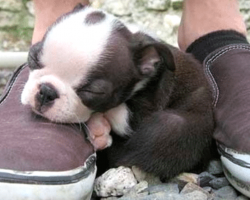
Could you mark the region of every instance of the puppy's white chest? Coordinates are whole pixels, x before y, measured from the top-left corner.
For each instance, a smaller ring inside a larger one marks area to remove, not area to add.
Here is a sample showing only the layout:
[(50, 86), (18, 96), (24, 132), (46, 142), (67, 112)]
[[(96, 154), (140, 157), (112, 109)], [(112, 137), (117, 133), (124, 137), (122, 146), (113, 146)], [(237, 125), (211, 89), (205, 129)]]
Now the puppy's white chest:
[(130, 112), (126, 105), (126, 104), (123, 103), (123, 104), (111, 109), (105, 113), (105, 116), (111, 125), (113, 131), (115, 131), (118, 135), (123, 136), (129, 135), (131, 133), (131, 129), (129, 125), (129, 122)]

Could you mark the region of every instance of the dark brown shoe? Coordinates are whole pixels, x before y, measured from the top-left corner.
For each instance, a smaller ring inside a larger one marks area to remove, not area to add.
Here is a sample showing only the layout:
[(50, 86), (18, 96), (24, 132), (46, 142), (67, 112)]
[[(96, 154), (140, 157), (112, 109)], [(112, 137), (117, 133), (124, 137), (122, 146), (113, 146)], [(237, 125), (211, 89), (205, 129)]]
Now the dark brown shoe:
[(204, 62), (205, 70), (213, 87), (214, 95), (216, 126), (214, 137), (218, 143), (218, 148), (226, 177), (234, 187), (247, 196), (250, 197), (250, 45), (244, 44), (232, 44), (219, 49), (207, 56)]
[(216, 139), (224, 171), (227, 178), (234, 187), (247, 196), (250, 197), (250, 46), (245, 36), (233, 30), (222, 30), (220, 31), (212, 32), (198, 39), (189, 46), (187, 51), (191, 53), (199, 60), (203, 63), (204, 70), (211, 85), (214, 96), (214, 109), (216, 124), (216, 128), (214, 134), (214, 138)]
[(73, 125), (55, 124), (35, 115), (29, 108), (22, 105), (20, 98), (23, 87), (28, 77), (28, 67), (24, 65), (18, 68), (6, 87), (0, 101), (0, 113), (1, 117), (0, 124), (0, 199), (10, 200), (27, 199), (36, 200), (34, 199), (72, 200), (89, 199), (91, 195), (96, 172), (96, 164), (95, 166), (96, 156), (93, 147), (86, 138), (84, 133), (81, 129), (80, 125), (72, 124)]

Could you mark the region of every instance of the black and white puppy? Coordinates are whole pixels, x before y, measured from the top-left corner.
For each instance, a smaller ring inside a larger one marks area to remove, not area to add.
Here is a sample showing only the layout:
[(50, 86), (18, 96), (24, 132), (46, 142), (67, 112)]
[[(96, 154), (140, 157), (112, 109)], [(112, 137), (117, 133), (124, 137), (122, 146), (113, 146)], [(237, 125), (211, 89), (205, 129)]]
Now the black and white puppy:
[(135, 165), (147, 172), (152, 173), (163, 178), (170, 178), (184, 171), (189, 171), (199, 165), (203, 164), (209, 154), (212, 140), (212, 134), (214, 126), (212, 110), (212, 97), (201, 65), (189, 55), (145, 33), (126, 26), (113, 16), (102, 11), (87, 7), (78, 6), (74, 11), (63, 16), (48, 30), (42, 41), (36, 44), (31, 48), (28, 62), (30, 69), (29, 79), (24, 88), (21, 99), (22, 103), (30, 105), (35, 112), (55, 122), (74, 123), (87, 121), (94, 112), (102, 112), (110, 123), (114, 140), (112, 146), (107, 149), (109, 164), (114, 165), (123, 165), (130, 166)]

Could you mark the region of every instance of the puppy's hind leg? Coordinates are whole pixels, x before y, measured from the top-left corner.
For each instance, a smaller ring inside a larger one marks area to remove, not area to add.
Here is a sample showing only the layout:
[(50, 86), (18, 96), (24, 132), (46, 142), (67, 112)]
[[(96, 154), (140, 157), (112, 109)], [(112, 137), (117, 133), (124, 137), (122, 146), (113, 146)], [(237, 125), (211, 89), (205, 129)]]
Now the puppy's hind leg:
[(135, 132), (124, 146), (122, 146), (122, 152), (118, 160), (117, 165), (131, 166), (135, 165), (146, 172), (151, 173), (165, 179), (171, 178), (185, 171), (189, 171), (204, 161), (201, 160), (208, 155), (210, 151), (210, 147), (212, 140), (212, 133), (214, 125), (211, 112), (194, 113), (185, 111), (166, 110), (164, 111), (160, 111), (153, 114), (141, 123), (140, 127)]

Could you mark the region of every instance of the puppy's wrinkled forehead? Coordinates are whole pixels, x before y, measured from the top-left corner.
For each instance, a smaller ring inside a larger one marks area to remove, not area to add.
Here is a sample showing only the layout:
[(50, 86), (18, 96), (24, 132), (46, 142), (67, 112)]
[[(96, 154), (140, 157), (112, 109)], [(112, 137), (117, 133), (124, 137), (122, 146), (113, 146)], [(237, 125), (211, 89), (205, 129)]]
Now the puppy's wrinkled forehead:
[[(99, 61), (103, 57), (107, 56), (111, 52), (107, 52), (106, 47), (109, 39), (115, 26), (117, 26), (117, 20), (112, 16), (101, 11), (89, 7), (76, 11), (72, 14), (69, 14), (62, 17), (55, 23), (47, 33), (44, 39), (43, 44), (42, 52), (40, 57), (40, 61), (45, 68), (44, 70), (51, 74), (55, 74), (73, 85), (77, 86), (81, 80), (80, 79), (89, 72), (90, 68), (93, 68)], [(81, 74), (81, 76), (76, 76), (76, 74)]]

